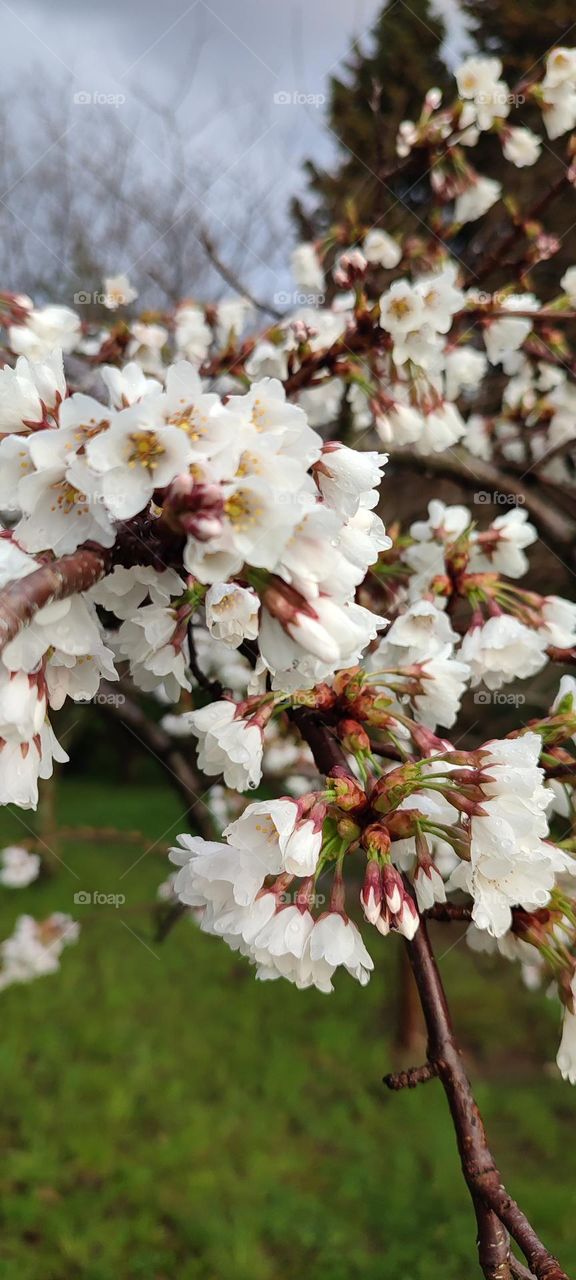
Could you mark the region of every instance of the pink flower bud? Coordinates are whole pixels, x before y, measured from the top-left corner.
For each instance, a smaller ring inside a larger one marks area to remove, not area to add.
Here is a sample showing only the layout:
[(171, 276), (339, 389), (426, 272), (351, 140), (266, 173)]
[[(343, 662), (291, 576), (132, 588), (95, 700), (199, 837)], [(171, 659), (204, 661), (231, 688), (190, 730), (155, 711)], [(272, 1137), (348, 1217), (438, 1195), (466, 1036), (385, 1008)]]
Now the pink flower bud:
[(399, 872), (389, 863), (382, 868), (382, 888), (388, 909), (393, 916), (396, 916), (401, 910), (405, 892), (401, 876)]
[(378, 862), (372, 859), (367, 862), (365, 877), (360, 897), (365, 916), (368, 922), (375, 925), (380, 917), (382, 900), (382, 884), (380, 868)]
[(367, 802), (364, 790), (353, 776), (349, 775), (343, 766), (335, 766), (327, 778), (327, 784), (335, 793), (334, 803), (340, 808), (347, 812), (365, 808)]
[(393, 924), (396, 931), (409, 940), (413, 938), (419, 926), (419, 917), (415, 906), (411, 898), (405, 893), (400, 910), (396, 915)]

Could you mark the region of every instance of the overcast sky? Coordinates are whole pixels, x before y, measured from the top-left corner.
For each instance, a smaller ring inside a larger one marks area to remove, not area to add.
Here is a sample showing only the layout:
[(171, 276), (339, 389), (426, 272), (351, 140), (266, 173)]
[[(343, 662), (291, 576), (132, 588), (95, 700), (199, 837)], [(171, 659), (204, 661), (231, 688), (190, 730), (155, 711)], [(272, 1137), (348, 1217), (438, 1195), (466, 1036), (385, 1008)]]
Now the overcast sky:
[[(383, 7), (383, 0), (191, 0), (29, 0), (0, 0), (5, 67), (14, 86), (22, 86), (33, 71), (41, 93), (59, 95), (71, 106), (65, 133), (78, 144), (105, 112), (118, 114), (130, 160), (142, 161), (153, 181), (165, 179), (169, 161), (141, 101), (177, 105), (179, 122), (191, 141), (198, 138), (210, 169), (210, 180), (201, 191), (202, 206), (226, 227), (227, 214), (248, 184), (264, 192), (272, 213), (281, 220), (291, 194), (304, 188), (300, 162), (307, 156), (326, 164), (334, 154), (334, 141), (327, 130), (323, 108), (329, 75), (337, 70), (355, 40), (366, 46), (371, 25)], [(22, 182), (27, 184), (46, 147), (46, 139), (21, 121), (19, 110), (13, 110), (8, 121), (14, 142), (26, 130), (26, 154), (23, 145)], [(450, 20), (452, 53), (458, 49), (460, 23)], [(457, 0), (437, 0), (443, 10), (457, 11)], [(406, 0), (390, 0), (390, 21), (394, 10)], [(26, 192), (24, 184), (11, 199)]]
[[(269, 133), (296, 140), (300, 155), (323, 148), (320, 105), (329, 74), (336, 69), (355, 39), (366, 39), (383, 0), (191, 0), (97, 0), (0, 0), (5, 51), (4, 66), (11, 65), (14, 79), (35, 64), (41, 74), (77, 93), (123, 95), (125, 111), (140, 93), (160, 102), (182, 99), (181, 116), (193, 127), (213, 119), (224, 154), (230, 143), (259, 148), (263, 162), (279, 142)], [(293, 95), (291, 104), (277, 98), (282, 94)]]

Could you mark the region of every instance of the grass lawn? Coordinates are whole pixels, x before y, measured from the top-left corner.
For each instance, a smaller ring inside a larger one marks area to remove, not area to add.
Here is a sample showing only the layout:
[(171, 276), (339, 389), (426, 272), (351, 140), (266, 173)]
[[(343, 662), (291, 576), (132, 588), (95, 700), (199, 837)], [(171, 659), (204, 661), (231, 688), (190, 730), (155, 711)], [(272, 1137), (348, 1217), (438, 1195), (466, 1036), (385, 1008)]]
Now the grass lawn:
[[(167, 868), (154, 849), (128, 870), (144, 850), (138, 845), (67, 842), (60, 851), (69, 868), (22, 891), (0, 891), (0, 936), (6, 936), (19, 912), (71, 911), (84, 924), (79, 944), (64, 951), (61, 973), (2, 994), (0, 1261), (1, 1280), (383, 1280), (473, 1280), (479, 1273), (475, 1258), (473, 1217), (463, 1185), (439, 1083), (397, 1096), (386, 1093), (380, 1078), (390, 1066), (397, 942), (370, 937), (377, 973), (365, 991), (342, 973), (334, 996), (297, 992), (286, 984), (256, 984), (248, 966), (185, 919), (160, 947), (138, 905), (151, 900)], [(523, 990), (511, 968), (472, 957), (454, 933), (443, 930), (437, 938), (453, 1009), (497, 1157), (510, 1187), (569, 1270), (576, 1268), (576, 1145), (572, 1140), (576, 1095), (547, 1068), (557, 1047), (558, 1011), (554, 1004)], [(59, 821), (145, 829), (148, 845), (182, 830), (172, 793), (154, 787), (101, 787), (65, 779), (59, 795)], [(123, 909), (75, 905), (72, 896), (80, 890), (126, 894)], [(3, 813), (0, 831), (2, 842), (23, 837), (35, 817)]]

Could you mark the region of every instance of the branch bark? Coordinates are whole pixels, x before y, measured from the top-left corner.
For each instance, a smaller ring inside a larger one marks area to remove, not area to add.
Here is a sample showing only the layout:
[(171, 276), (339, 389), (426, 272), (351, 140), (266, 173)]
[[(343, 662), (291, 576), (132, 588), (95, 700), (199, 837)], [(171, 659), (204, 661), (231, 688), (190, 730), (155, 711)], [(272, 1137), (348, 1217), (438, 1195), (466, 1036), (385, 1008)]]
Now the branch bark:
[(520, 1247), (537, 1280), (568, 1280), (566, 1273), (540, 1240), (523, 1212), (505, 1189), (488, 1144), (486, 1133), (456, 1042), (444, 990), (430, 943), (425, 922), (423, 919), (413, 940), (407, 944), (411, 964), (419, 991), (429, 1036), (428, 1058), (436, 1067), (447, 1097), (455, 1129), (463, 1172), (476, 1210), (479, 1232), (479, 1257), (487, 1280), (508, 1280), (510, 1273), (508, 1246), (499, 1227), (503, 1226)]
[(29, 624), (40, 609), (51, 603), (86, 590), (97, 582), (106, 572), (111, 559), (110, 552), (100, 548), (81, 547), (73, 553), (43, 565), (25, 577), (8, 584), (0, 593), (0, 653), (23, 627)]

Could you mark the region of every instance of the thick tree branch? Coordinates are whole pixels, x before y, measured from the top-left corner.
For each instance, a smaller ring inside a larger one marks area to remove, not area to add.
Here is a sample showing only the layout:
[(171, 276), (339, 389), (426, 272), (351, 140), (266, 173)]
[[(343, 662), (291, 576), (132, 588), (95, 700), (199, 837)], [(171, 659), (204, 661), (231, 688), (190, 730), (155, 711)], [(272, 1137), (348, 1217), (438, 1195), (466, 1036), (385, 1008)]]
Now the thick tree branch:
[(45, 564), (25, 577), (8, 584), (0, 593), (0, 652), (34, 617), (39, 610), (49, 604), (86, 590), (97, 582), (107, 571), (111, 557), (109, 552), (101, 548), (81, 547), (71, 554)]

